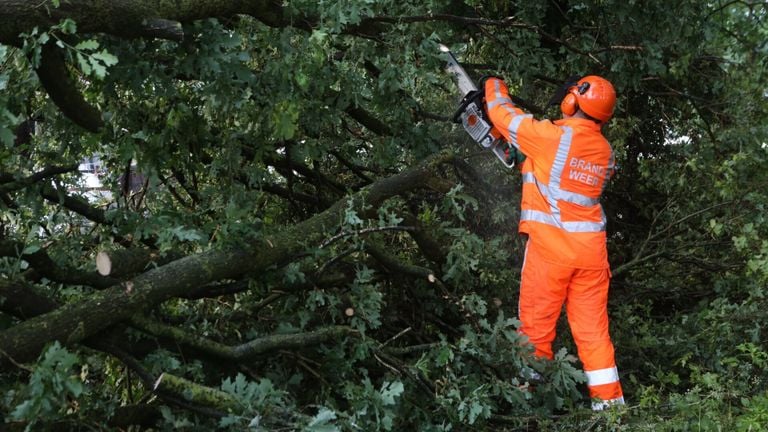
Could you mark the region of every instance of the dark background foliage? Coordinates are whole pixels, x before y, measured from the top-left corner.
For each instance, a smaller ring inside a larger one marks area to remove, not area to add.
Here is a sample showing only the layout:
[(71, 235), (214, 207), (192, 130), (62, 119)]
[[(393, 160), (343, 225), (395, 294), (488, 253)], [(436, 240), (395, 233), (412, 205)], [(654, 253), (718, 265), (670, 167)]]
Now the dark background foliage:
[[(767, 354), (763, 327), (768, 269), (768, 221), (764, 218), (768, 132), (766, 3), (743, 1), (446, 1), (406, 2), (358, 0), (282, 2), (90, 2), (72, 1), (0, 1), (0, 153), (0, 430), (188, 429), (277, 430), (758, 430), (768, 423)], [(516, 301), (523, 244), (516, 234), (520, 181), (516, 171), (505, 170), (449, 120), (458, 100), (436, 48), (440, 42), (451, 47), (474, 76), (502, 75), (523, 106), (541, 118), (559, 116), (546, 102), (561, 82), (571, 75), (597, 73), (613, 81), (619, 94), (616, 115), (605, 131), (616, 151), (619, 171), (604, 195), (613, 278), (610, 299), (611, 329), (628, 407), (592, 415), (567, 326), (562, 325), (555, 362), (538, 361), (516, 331)], [(100, 189), (85, 186), (77, 164), (97, 156)], [(96, 272), (96, 255), (109, 256), (113, 271), (105, 277)], [(545, 375), (541, 383), (530, 380), (533, 370)]]

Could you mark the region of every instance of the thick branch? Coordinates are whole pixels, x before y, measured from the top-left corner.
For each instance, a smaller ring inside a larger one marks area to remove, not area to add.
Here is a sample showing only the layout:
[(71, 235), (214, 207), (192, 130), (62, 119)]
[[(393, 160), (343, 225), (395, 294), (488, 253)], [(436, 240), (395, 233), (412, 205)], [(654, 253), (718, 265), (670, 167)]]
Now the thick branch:
[(0, 279), (0, 311), (7, 313), (18, 318), (25, 319), (46, 313), (59, 307), (58, 303), (44, 295), (39, 289), (34, 286), (18, 281), (11, 281), (4, 279)]
[(231, 361), (245, 361), (264, 354), (280, 350), (295, 349), (316, 345), (338, 338), (346, 334), (354, 333), (353, 329), (341, 326), (329, 327), (318, 330), (303, 333), (283, 334), (271, 335), (255, 339), (243, 344), (231, 346), (220, 343), (183, 330), (177, 327), (168, 325), (142, 317), (132, 317), (130, 322), (134, 326), (152, 335), (171, 339), (175, 342), (215, 357)]
[(325, 184), (329, 186), (337, 192), (345, 192), (346, 188), (344, 185), (301, 163), (298, 163), (287, 158), (278, 157), (277, 153), (267, 153), (262, 156), (262, 160), (267, 164), (277, 168), (281, 168), (292, 172), (294, 171), (309, 179), (313, 179), (322, 184)]
[[(15, 45), (19, 44), (18, 35), (35, 27), (48, 28), (66, 18), (73, 19), (78, 25), (78, 33), (104, 33), (128, 38), (145, 36), (178, 39), (178, 31), (173, 29), (174, 23), (164, 21), (176, 21), (182, 23), (213, 17), (226, 17), (238, 14), (248, 14), (270, 26), (284, 26), (292, 23), (279, 2), (268, 0), (222, 0), (210, 1), (188, 0), (167, 1), (147, 0), (74, 0), (62, 1), (59, 7), (55, 7), (52, 0), (0, 0), (0, 22), (5, 23), (0, 28), (0, 42)], [(293, 16), (295, 27), (309, 28), (309, 24)]]
[[(0, 310), (18, 318), (24, 319), (46, 313), (59, 307), (58, 303), (48, 298), (32, 285), (0, 279)], [(127, 337), (121, 330), (115, 336), (102, 333), (94, 336), (84, 341), (85, 346), (104, 352), (113, 356), (122, 362), (139, 377), (148, 389), (152, 389), (155, 379), (142, 365), (139, 361), (122, 348), (118, 348), (113, 338), (123, 344)], [(130, 409), (123, 413), (119, 408), (108, 424), (116, 426), (121, 425), (150, 423), (160, 413), (154, 413), (150, 405), (144, 408)], [(159, 391), (155, 392), (165, 402), (209, 416), (221, 417), (222, 413), (209, 408), (193, 405), (181, 399), (180, 395)], [(8, 354), (0, 349), (0, 356)], [(8, 362), (16, 362), (12, 357)], [(24, 369), (23, 365), (16, 364)]]
[(45, 250), (39, 250), (29, 254), (20, 254), (23, 250), (23, 246), (19, 243), (8, 240), (0, 241), (0, 256), (13, 257), (20, 257), (25, 260), (40, 274), (53, 281), (69, 284), (90, 286), (96, 288), (106, 288), (118, 282), (116, 279), (104, 277), (94, 272), (88, 272), (73, 268), (62, 267), (52, 260)]
[(42, 47), (40, 66), (35, 70), (42, 85), (55, 104), (59, 107), (64, 115), (78, 125), (91, 132), (97, 132), (103, 125), (101, 114), (98, 109), (86, 102), (75, 83), (71, 78), (64, 59), (62, 51), (52, 41)]
[(6, 346), (11, 356), (22, 361), (27, 361), (37, 356), (41, 348), (50, 341), (58, 340), (64, 343), (76, 343), (130, 316), (137, 310), (149, 305), (153, 305), (195, 289), (203, 283), (224, 278), (230, 278), (245, 270), (235, 268), (233, 264), (245, 262), (248, 256), (240, 251), (211, 251), (202, 254), (182, 259), (147, 272), (133, 280), (117, 285), (95, 294), (86, 300), (68, 304), (52, 312), (31, 319), (0, 333), (0, 346)]
[(374, 133), (381, 136), (388, 136), (393, 135), (393, 132), (389, 126), (383, 122), (377, 117), (362, 108), (358, 106), (350, 106), (345, 109), (345, 111), (348, 115)]
[(219, 417), (226, 415), (225, 411), (219, 410), (206, 405), (200, 404), (185, 397), (187, 395), (169, 391), (163, 388), (157, 388), (158, 381), (143, 366), (135, 357), (104, 338), (100, 338), (88, 341), (91, 347), (109, 354), (121, 361), (124, 365), (135, 373), (141, 380), (146, 388), (150, 389), (164, 401), (171, 404), (206, 416)]
[(295, 191), (275, 184), (263, 184), (259, 187), (265, 192), (273, 194), (289, 200), (294, 200), (301, 201), (310, 205), (317, 206), (322, 205), (321, 199), (317, 196)]
[(143, 248), (130, 248), (128, 249), (120, 249), (109, 251), (102, 251), (97, 254), (96, 259), (96, 264), (99, 274), (118, 278), (143, 272), (150, 266), (157, 266), (164, 265), (181, 257), (179, 254), (167, 253), (162, 255), (159, 251)]
[(349, 161), (344, 157), (337, 151), (331, 151), (330, 153), (341, 163), (349, 169), (368, 184), (375, 182), (373, 179), (364, 173), (365, 168), (356, 165)]
[(410, 213), (406, 213), (402, 215), (403, 221), (406, 225), (417, 227), (415, 231), (409, 231), (410, 235), (416, 243), (423, 255), (433, 264), (438, 268), (446, 261), (447, 254), (442, 245), (431, 236), (417, 217)]
[(446, 293), (447, 288), (440, 279), (436, 276), (434, 271), (428, 268), (402, 262), (395, 257), (387, 253), (380, 247), (368, 241), (365, 246), (365, 250), (377, 261), (391, 272), (408, 276), (427, 281), (434, 284)]
[(163, 372), (154, 384), (154, 392), (175, 394), (195, 404), (214, 408), (225, 413), (228, 412), (240, 412), (246, 408), (235, 397), (230, 394), (210, 387), (204, 386), (174, 375)]
[[(44, 169), (25, 178), (10, 182), (0, 185), (0, 193), (6, 193), (22, 189), (28, 186), (36, 183), (47, 178), (53, 177), (57, 175), (75, 171), (79, 168), (76, 163), (75, 165), (63, 166), (52, 166), (44, 168)], [(4, 175), (0, 174), (0, 177), (5, 177)]]
[(76, 213), (95, 223), (103, 225), (109, 225), (104, 211), (92, 206), (84, 199), (68, 195), (65, 191), (54, 188), (53, 186), (46, 185), (41, 188), (41, 194), (43, 198), (54, 204), (59, 204), (71, 211)]

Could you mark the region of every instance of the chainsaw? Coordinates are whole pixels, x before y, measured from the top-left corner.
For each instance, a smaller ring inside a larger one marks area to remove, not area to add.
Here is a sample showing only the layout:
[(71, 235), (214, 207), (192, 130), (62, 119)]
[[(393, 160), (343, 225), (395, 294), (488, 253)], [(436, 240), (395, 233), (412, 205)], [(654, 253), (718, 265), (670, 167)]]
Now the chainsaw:
[(484, 149), (488, 149), (508, 168), (512, 168), (524, 160), (524, 156), (511, 146), (491, 124), (483, 108), (484, 96), (450, 50), (449, 48), (441, 44), (439, 49), (447, 59), (446, 71), (453, 77), (462, 95), (462, 99), (453, 117), (453, 122), (460, 123), (473, 140)]

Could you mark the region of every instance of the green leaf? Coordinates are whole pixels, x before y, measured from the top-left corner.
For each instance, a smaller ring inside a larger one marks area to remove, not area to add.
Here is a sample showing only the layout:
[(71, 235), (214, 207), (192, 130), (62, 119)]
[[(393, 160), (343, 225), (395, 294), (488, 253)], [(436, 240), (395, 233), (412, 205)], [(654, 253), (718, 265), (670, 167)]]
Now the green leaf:
[(240, 416), (230, 414), (221, 418), (218, 423), (219, 428), (226, 428), (232, 426), (237, 425), (241, 423), (242, 419)]
[(9, 148), (13, 146), (15, 138), (14, 132), (4, 126), (0, 126), (0, 141), (5, 147)]
[(106, 66), (112, 66), (118, 63), (118, 58), (112, 54), (107, 51), (106, 49), (102, 49), (102, 50), (96, 53), (92, 54), (93, 57), (104, 64)]
[(303, 430), (305, 432), (337, 432), (341, 430), (338, 426), (332, 424), (331, 422), (337, 418), (335, 412), (324, 407), (321, 407), (317, 415), (314, 416)]
[(87, 57), (93, 73), (98, 79), (103, 79), (106, 75), (106, 67), (92, 56)]
[(75, 34), (77, 31), (77, 26), (75, 21), (69, 18), (65, 18), (59, 25), (59, 27), (64, 34)]
[(386, 406), (395, 405), (395, 398), (400, 396), (404, 390), (404, 386), (402, 382), (398, 381), (392, 382), (384, 382), (380, 391), (381, 395), (382, 403)]
[(275, 105), (272, 114), (273, 129), (275, 137), (279, 139), (290, 139), (294, 137), (298, 127), (299, 112), (298, 107), (295, 102), (289, 101), (281, 101)]
[(79, 52), (76, 53), (76, 58), (79, 66), (82, 71), (85, 75), (91, 75), (92, 71), (91, 65), (86, 56), (85, 56)]
[(40, 250), (41, 248), (40, 244), (28, 244), (22, 251), (22, 255), (29, 255), (34, 253)]
[(359, 217), (355, 208), (353, 200), (348, 200), (344, 215), (344, 219), (343, 224), (353, 227), (358, 227), (363, 225), (364, 221)]
[(472, 401), (470, 404), (470, 410), (468, 416), (468, 420), (469, 424), (474, 424), (478, 417), (486, 411), (486, 406), (477, 401)]
[(99, 44), (96, 40), (90, 39), (89, 40), (85, 40), (80, 42), (76, 45), (75, 44), (75, 49), (80, 50), (94, 50), (98, 48)]

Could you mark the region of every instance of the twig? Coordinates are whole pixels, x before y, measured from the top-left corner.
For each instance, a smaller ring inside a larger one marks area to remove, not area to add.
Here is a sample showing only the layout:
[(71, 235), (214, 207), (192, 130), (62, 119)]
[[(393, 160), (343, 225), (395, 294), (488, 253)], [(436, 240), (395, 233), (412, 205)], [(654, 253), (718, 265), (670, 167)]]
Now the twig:
[(434, 342), (432, 343), (428, 343), (417, 345), (402, 347), (390, 347), (385, 350), (388, 354), (399, 356), (410, 354), (415, 352), (426, 351), (440, 346), (442, 344), (438, 342)]
[(377, 353), (374, 353), (374, 356), (378, 362), (395, 373), (395, 374), (399, 376), (402, 375), (402, 371), (399, 370), (385, 362), (381, 359)]
[(265, 307), (287, 294), (282, 291), (273, 291), (270, 295), (260, 301), (255, 305), (253, 307), (250, 312), (251, 314), (255, 314)]
[(331, 384), (317, 371), (313, 368), (309, 366), (308, 362), (315, 363), (318, 367), (319, 364), (302, 356), (301, 355), (284, 350), (279, 350), (280, 353), (294, 358), (299, 365), (316, 378), (326, 386), (331, 388)]
[(325, 271), (329, 267), (336, 262), (343, 258), (352, 254), (352, 253), (360, 251), (360, 247), (356, 246), (350, 248), (335, 256), (331, 259), (323, 264), (319, 270), (316, 273), (315, 278), (320, 277)]
[(732, 204), (736, 201), (734, 200), (716, 204), (701, 210), (699, 210), (669, 224), (667, 227), (653, 235), (653, 239), (668, 231), (673, 227), (701, 214), (708, 212), (717, 208)]
[(609, 51), (643, 51), (646, 49), (642, 46), (636, 45), (615, 45), (597, 49), (592, 52), (599, 53)]
[(373, 183), (373, 179), (365, 174), (362, 168), (358, 166), (349, 161), (345, 158), (337, 151), (332, 151), (329, 153), (335, 157), (335, 158), (359, 177), (368, 183)]
[(500, 20), (496, 20), (484, 18), (474, 18), (445, 14), (425, 14), (427, 15), (396, 17), (380, 16), (370, 18), (364, 21), (392, 23), (392, 24), (405, 23), (413, 23), (435, 21), (442, 21), (453, 22), (464, 25), (493, 26), (500, 27), (519, 28), (533, 31), (543, 38), (558, 44), (575, 53), (587, 56), (603, 67), (605, 65), (591, 53), (580, 49), (565, 41), (557, 37), (542, 30), (539, 26), (518, 21), (513, 17), (507, 17)]
[(18, 368), (26, 371), (31, 373), (34, 372), (34, 369), (30, 367), (24, 365), (18, 362), (11, 356), (7, 353), (4, 350), (0, 349), (0, 355), (1, 355), (9, 360), (12, 364)]
[(322, 249), (342, 238), (348, 236), (365, 234), (373, 232), (392, 231), (415, 231), (417, 228), (410, 226), (387, 226), (383, 227), (366, 228), (360, 230), (350, 231), (343, 231), (336, 235), (324, 241), (318, 248)]
[(167, 187), (172, 196), (183, 206), (189, 209), (193, 209), (192, 205), (187, 203), (170, 183), (169, 180), (171, 177), (165, 177), (161, 175), (159, 178), (162, 184)]
[(379, 349), (383, 348), (391, 342), (412, 330), (410, 326), (405, 329), (401, 331), (383, 343), (379, 344)]

